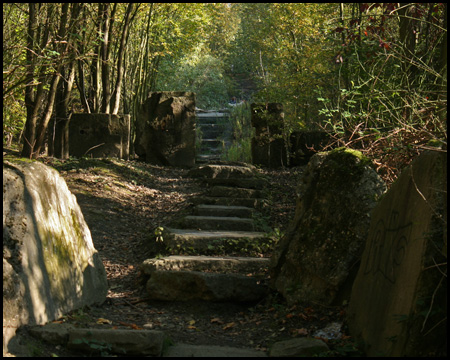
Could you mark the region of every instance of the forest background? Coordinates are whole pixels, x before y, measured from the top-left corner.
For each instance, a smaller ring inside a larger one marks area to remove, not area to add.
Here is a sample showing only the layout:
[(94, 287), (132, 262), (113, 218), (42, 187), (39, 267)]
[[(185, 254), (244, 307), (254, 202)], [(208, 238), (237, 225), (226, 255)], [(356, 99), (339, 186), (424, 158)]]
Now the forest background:
[(388, 181), (394, 180), (401, 169), (422, 150), (429, 148), (446, 151), (447, 87), (447, 3), (218, 3), (214, 4), (196, 3), (3, 3), (3, 144), (8, 147), (17, 146), (25, 158), (36, 158), (46, 150), (49, 155), (64, 159), (68, 157), (68, 123), (73, 112), (102, 113), (130, 113), (132, 120), (150, 91), (194, 91), (197, 97), (197, 107), (205, 109), (222, 108), (234, 98), (245, 103), (232, 109), (235, 142), (229, 154), (235, 160), (248, 160), (251, 134), (249, 102), (281, 102), (284, 107), (284, 136), (288, 146), (289, 135), (296, 130), (326, 130), (331, 136), (331, 143), (359, 149), (373, 160), (379, 173)]

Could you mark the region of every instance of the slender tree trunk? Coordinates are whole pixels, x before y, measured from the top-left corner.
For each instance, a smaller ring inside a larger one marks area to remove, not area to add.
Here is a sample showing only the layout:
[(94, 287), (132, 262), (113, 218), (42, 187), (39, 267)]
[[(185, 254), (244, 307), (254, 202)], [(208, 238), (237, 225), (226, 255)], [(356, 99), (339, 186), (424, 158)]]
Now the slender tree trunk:
[(128, 39), (128, 35), (131, 16), (132, 11), (133, 7), (133, 3), (129, 3), (127, 9), (125, 17), (120, 45), (118, 53), (117, 74), (116, 86), (115, 87), (112, 105), (112, 109), (111, 113), (116, 115), (119, 111), (120, 101), (122, 82), (123, 80), (124, 68), (124, 60), (126, 44)]
[[(59, 63), (56, 67), (55, 72), (52, 78), (45, 110), (43, 113), (42, 118), (37, 130), (35, 148), (34, 146), (33, 157), (37, 157), (40, 153), (44, 146), (45, 137), (50, 120), (53, 113), (54, 104), (55, 104), (56, 93), (60, 79), (60, 75), (63, 71), (64, 65), (60, 58)], [(60, 25), (57, 36), (57, 40), (66, 40), (67, 27), (70, 3), (65, 2), (61, 6), (61, 16)], [(56, 45), (56, 48), (62, 56), (65, 56), (68, 48), (67, 40), (65, 45)]]
[[(45, 29), (41, 41), (40, 47), (37, 46), (39, 35), (37, 17), (38, 6), (34, 3), (29, 3), (29, 20), (27, 34), (28, 39), (27, 42), (26, 58), (29, 65), (25, 90), (25, 103), (27, 114), (27, 118), (23, 135), (24, 144), (21, 155), (28, 158), (37, 157), (34, 153), (34, 148), (36, 144), (36, 128), (38, 123), (38, 119), (44, 97), (45, 71), (45, 67), (41, 66), (39, 70), (39, 74), (37, 79), (35, 79), (35, 72), (37, 64), (37, 57), (34, 53), (39, 53), (47, 44), (49, 37), (50, 29), (49, 22), (53, 15), (54, 4), (49, 4)], [(35, 81), (36, 80), (37, 84), (36, 91), (34, 91)]]
[(112, 32), (113, 22), (114, 17), (117, 7), (117, 3), (115, 3), (110, 15), (109, 10), (109, 3), (105, 3), (101, 5), (102, 21), (102, 26), (103, 42), (102, 40), (100, 55), (101, 53), (101, 69), (102, 91), (103, 89), (102, 99), (101, 112), (106, 113), (110, 113), (111, 90), (110, 67), (110, 46), (109, 37)]
[(27, 36), (27, 46), (29, 50), (26, 51), (26, 57), (28, 65), (28, 69), (26, 77), (25, 98), (25, 104), (27, 115), (23, 136), (24, 140), (24, 143), (22, 151), (22, 156), (31, 158), (33, 146), (34, 146), (35, 132), (37, 118), (34, 113), (35, 106), (34, 99), (33, 87), (35, 64), (34, 55), (32, 51), (35, 47), (35, 41), (37, 26), (37, 21), (36, 17), (37, 7), (37, 3), (29, 3), (29, 14)]
[(413, 18), (412, 14), (413, 8), (415, 5), (411, 3), (400, 3), (400, 8), (398, 12), (399, 16), (399, 34), (401, 45), (402, 43), (405, 58), (403, 62), (402, 61), (403, 70), (406, 75), (406, 79), (409, 84), (413, 84), (416, 67), (413, 65), (411, 60), (413, 60), (415, 56), (416, 38), (416, 33), (415, 29), (417, 21)]

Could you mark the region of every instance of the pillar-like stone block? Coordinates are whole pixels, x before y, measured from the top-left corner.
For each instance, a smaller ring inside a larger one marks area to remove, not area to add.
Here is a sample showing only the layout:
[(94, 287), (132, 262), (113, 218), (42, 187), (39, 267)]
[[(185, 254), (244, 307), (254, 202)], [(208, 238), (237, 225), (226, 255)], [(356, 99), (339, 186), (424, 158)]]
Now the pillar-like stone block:
[(136, 154), (147, 162), (152, 164), (170, 166), (191, 167), (195, 165), (195, 94), (191, 92), (152, 92), (142, 106), (136, 120), (136, 129), (135, 150)]
[(372, 213), (368, 237), (358, 273), (353, 286), (348, 312), (348, 322), (351, 335), (364, 342), (368, 356), (446, 356), (447, 278), (447, 160), (446, 152), (426, 152), (419, 156), (410, 167), (406, 168), (384, 196)]
[(72, 115), (69, 125), (69, 152), (70, 156), (80, 157), (85, 156), (98, 158), (105, 157), (114, 157), (124, 159), (129, 159), (130, 135), (130, 115), (93, 114), (81, 113)]
[(266, 166), (272, 168), (282, 167), (287, 165), (287, 160), (285, 144), (283, 137), (284, 114), (282, 104), (278, 103), (271, 103), (267, 104), (251, 104), (251, 122), (253, 127), (255, 127), (255, 136), (252, 140), (251, 144), (252, 148), (252, 164)]

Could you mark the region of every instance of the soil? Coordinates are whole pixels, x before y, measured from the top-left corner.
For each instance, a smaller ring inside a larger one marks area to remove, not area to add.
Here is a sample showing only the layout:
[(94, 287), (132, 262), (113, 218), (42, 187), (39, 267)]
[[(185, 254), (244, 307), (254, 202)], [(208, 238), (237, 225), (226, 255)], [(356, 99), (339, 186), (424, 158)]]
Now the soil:
[[(142, 329), (151, 329), (164, 331), (174, 343), (217, 345), (268, 350), (274, 342), (296, 337), (311, 336), (316, 331), (336, 321), (343, 322), (345, 315), (344, 307), (325, 307), (318, 304), (308, 304), (289, 307), (275, 291), (258, 304), (241, 304), (196, 302), (158, 302), (146, 300), (145, 281), (139, 269), (140, 265), (145, 259), (166, 254), (164, 244), (156, 241), (155, 230), (160, 226), (164, 226), (191, 209), (190, 199), (203, 193), (205, 188), (198, 180), (187, 177), (187, 169), (154, 166), (142, 162), (111, 159), (87, 159), (62, 161), (50, 158), (39, 159), (57, 169), (65, 179), (70, 189), (76, 196), (92, 235), (93, 241), (106, 269), (109, 286), (107, 300), (100, 307), (87, 307), (66, 315), (57, 321), (87, 327)], [(295, 189), (304, 168), (294, 168), (279, 170), (260, 170), (271, 179), (262, 219), (274, 230), (274, 238), (285, 232), (295, 212)], [(40, 343), (28, 336), (24, 329), (23, 335), (35, 356), (81, 356), (60, 346)], [(329, 342), (331, 356), (348, 355), (348, 338), (344, 334), (343, 339)], [(269, 251), (259, 256), (271, 256)]]

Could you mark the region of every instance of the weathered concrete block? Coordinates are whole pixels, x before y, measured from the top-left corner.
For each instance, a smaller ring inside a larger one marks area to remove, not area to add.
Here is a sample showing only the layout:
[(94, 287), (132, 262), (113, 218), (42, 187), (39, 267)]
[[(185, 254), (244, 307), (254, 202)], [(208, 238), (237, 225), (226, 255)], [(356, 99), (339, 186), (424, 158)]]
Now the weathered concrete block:
[(96, 158), (103, 157), (114, 157), (124, 159), (129, 159), (130, 135), (130, 115), (92, 114), (80, 113), (72, 115), (69, 125), (69, 155), (77, 157), (87, 156)]
[(447, 153), (427, 152), (419, 156), (400, 176), (373, 211), (367, 241), (358, 274), (353, 286), (348, 313), (348, 320), (351, 333), (365, 342), (367, 354), (371, 356), (439, 356), (446, 355), (447, 277), (447, 222)]
[(324, 146), (326, 145), (330, 137), (328, 133), (324, 131), (298, 131), (291, 134), (290, 139), (290, 166), (299, 166), (306, 165), (313, 155), (320, 151), (323, 151)]
[(136, 154), (147, 162), (158, 165), (189, 167), (194, 166), (195, 162), (195, 94), (191, 92), (152, 92), (142, 106), (136, 120), (136, 129), (135, 150)]
[(75, 197), (69, 190), (64, 180), (57, 171), (38, 162), (18, 161), (14, 163), (4, 162), (3, 170), (3, 332), (4, 350), (18, 326), (25, 324), (42, 324), (55, 319), (72, 310), (87, 305), (103, 302), (106, 298), (107, 288), (106, 274), (102, 263), (94, 247), (89, 229), (84, 219)]
[(255, 130), (255, 136), (252, 140), (251, 144), (252, 162), (253, 164), (265, 166), (272, 168), (282, 167), (287, 165), (287, 153), (282, 133), (284, 125), (284, 115), (282, 103), (270, 103), (268, 104), (251, 104), (251, 123)]
[(370, 218), (370, 211), (375, 207), (377, 199), (386, 189), (382, 180), (368, 164), (369, 160), (364, 158), (361, 153), (342, 148), (325, 153), (318, 153), (310, 160), (297, 190), (298, 196), (295, 216), (285, 236), (278, 244), (271, 259), (271, 271), (272, 285), (290, 302), (319, 302), (325, 304), (331, 304), (347, 280), (351, 271), (359, 262), (366, 241)]

